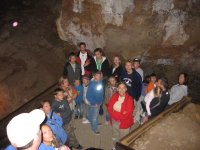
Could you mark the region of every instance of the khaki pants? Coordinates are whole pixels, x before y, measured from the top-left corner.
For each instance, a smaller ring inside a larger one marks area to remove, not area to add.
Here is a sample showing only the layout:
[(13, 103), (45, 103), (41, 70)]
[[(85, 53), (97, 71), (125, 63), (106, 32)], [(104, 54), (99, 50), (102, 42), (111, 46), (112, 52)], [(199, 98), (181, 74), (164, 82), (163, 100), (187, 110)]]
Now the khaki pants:
[(76, 147), (80, 144), (79, 143), (77, 140), (74, 132), (75, 128), (72, 121), (71, 121), (67, 124), (63, 125), (64, 130), (67, 132), (69, 141), (69, 146), (72, 147)]
[(119, 140), (130, 132), (130, 128), (124, 129), (120, 129), (119, 127), (120, 123), (115, 121), (116, 120), (112, 120), (112, 134), (113, 146), (115, 146), (116, 142), (120, 141)]

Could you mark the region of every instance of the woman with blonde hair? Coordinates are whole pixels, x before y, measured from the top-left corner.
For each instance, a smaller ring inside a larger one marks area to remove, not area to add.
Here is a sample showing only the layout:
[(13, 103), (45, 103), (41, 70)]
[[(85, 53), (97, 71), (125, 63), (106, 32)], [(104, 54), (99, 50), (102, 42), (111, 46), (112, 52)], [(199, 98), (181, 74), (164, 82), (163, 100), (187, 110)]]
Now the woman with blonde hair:
[(75, 100), (77, 96), (77, 92), (76, 91), (73, 87), (69, 82), (68, 78), (63, 76), (61, 77), (60, 78), (58, 84), (60, 88), (62, 88), (64, 90), (64, 94), (69, 104), (72, 111), (75, 109)]

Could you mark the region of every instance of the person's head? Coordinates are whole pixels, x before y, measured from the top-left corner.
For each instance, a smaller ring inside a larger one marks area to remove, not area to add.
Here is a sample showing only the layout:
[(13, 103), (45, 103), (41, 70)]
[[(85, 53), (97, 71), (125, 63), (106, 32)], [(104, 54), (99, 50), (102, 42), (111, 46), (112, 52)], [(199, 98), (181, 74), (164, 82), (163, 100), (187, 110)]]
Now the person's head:
[(180, 85), (188, 85), (188, 83), (189, 77), (187, 73), (180, 73), (178, 76), (178, 81)]
[(89, 77), (86, 75), (85, 74), (82, 78), (82, 82), (84, 86), (85, 84), (85, 86), (89, 84)]
[(118, 84), (117, 89), (118, 87), (118, 92), (120, 96), (125, 96), (125, 94), (127, 90), (126, 84), (122, 82)]
[(76, 61), (76, 54), (73, 52), (72, 51), (69, 55), (69, 62), (71, 63), (75, 63)]
[(76, 86), (80, 86), (81, 82), (80, 79), (75, 79), (74, 84)]
[(113, 59), (113, 65), (115, 66), (119, 66), (121, 62), (120, 57), (118, 56), (114, 56)]
[(44, 114), (49, 114), (47, 113), (51, 112), (51, 102), (48, 100), (43, 100), (41, 103), (43, 111), (46, 113)]
[(102, 59), (103, 54), (103, 50), (101, 48), (97, 48), (94, 50), (94, 54), (96, 57), (96, 59)]
[(42, 142), (45, 144), (50, 145), (52, 144), (53, 140), (55, 140), (55, 138), (51, 129), (47, 124), (42, 124), (41, 127), (42, 138)]
[(54, 91), (54, 96), (57, 101), (62, 101), (64, 98), (64, 93), (63, 89), (59, 88), (56, 88)]
[(143, 81), (143, 83), (144, 83), (148, 84), (150, 81), (150, 75), (149, 75), (145, 76), (145, 77)]
[(70, 86), (70, 84), (68, 78), (64, 76), (60, 77), (60, 78), (58, 82), (58, 85), (61, 87), (66, 87)]
[(95, 81), (100, 81), (102, 78), (102, 72), (101, 71), (97, 71), (92, 74), (94, 74), (93, 77)]
[(112, 77), (109, 77), (108, 81), (108, 85), (113, 86), (111, 87), (115, 87), (117, 82), (116, 78), (114, 76), (110, 76)]
[(79, 47), (81, 52), (85, 52), (86, 48), (86, 43), (82, 42), (79, 44)]
[(157, 79), (157, 77), (155, 73), (152, 73), (150, 76), (150, 82), (155, 83)]
[(161, 88), (161, 90), (165, 91), (168, 87), (168, 82), (167, 78), (163, 77), (162, 77), (158, 79), (157, 82), (157, 86)]
[(43, 111), (39, 109), (35, 109), (29, 113), (22, 113), (14, 117), (8, 124), (6, 129), (7, 131), (7, 136), (10, 142), (16, 149), (23, 150), (27, 150), (38, 149), (39, 146), (41, 142), (41, 137), (40, 124), (44, 121), (45, 117), (45, 115)]
[(136, 57), (133, 61), (133, 68), (138, 69), (140, 66), (140, 62), (141, 60), (137, 58)]
[(125, 63), (125, 68), (127, 72), (128, 70), (128, 72), (132, 70), (132, 61), (131, 60), (127, 60)]

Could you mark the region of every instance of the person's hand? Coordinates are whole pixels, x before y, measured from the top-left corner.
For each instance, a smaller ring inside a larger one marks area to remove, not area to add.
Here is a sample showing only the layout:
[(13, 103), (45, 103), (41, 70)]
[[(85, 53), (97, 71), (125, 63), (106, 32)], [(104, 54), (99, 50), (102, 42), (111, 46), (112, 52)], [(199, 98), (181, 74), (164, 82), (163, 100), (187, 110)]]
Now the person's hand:
[(61, 114), (59, 113), (56, 114), (59, 116), (61, 116)]
[(123, 114), (126, 114), (128, 112), (124, 111)]
[(89, 62), (87, 60), (84, 65), (84, 67), (88, 66), (89, 64)]
[(146, 116), (145, 115), (142, 119), (142, 123), (144, 123), (148, 121), (148, 117)]
[(97, 109), (99, 105), (97, 104), (95, 106)]

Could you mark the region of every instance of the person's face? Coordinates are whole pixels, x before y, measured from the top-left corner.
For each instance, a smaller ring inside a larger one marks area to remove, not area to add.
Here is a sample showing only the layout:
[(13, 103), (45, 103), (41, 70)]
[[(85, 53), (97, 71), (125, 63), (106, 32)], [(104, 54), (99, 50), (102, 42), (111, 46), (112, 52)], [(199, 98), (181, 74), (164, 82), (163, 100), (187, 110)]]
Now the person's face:
[(46, 114), (47, 114), (51, 111), (51, 107), (49, 103), (47, 102), (46, 101), (43, 105), (43, 110), (45, 113)]
[(182, 85), (185, 81), (184, 73), (183, 75), (182, 73), (179, 77), (179, 84)]
[(131, 62), (127, 62), (125, 65), (125, 69), (128, 71), (132, 70), (132, 63)]
[(41, 129), (42, 133), (43, 137), (42, 135), (43, 141), (44, 142), (52, 142), (53, 140), (53, 133), (51, 129), (51, 128), (46, 125), (43, 125)]
[(119, 57), (114, 57), (113, 63), (115, 64), (113, 65), (119, 65), (120, 64), (120, 60)]
[(75, 80), (74, 84), (76, 85), (74, 86), (79, 86), (80, 84), (80, 80)]
[(61, 101), (64, 99), (64, 93), (62, 92), (58, 92), (55, 96), (56, 100)]
[(96, 53), (95, 51), (95, 55), (97, 59), (101, 59), (102, 57), (102, 52), (101, 54), (98, 50)]
[(120, 84), (118, 87), (118, 92), (120, 96), (124, 96), (127, 90), (126, 86), (124, 84)]
[(134, 68), (137, 69), (140, 67), (140, 63), (138, 62), (134, 62), (133, 65)]
[(153, 77), (150, 77), (150, 81), (153, 83), (157, 82), (156, 81), (156, 77), (155, 76), (151, 76)]
[(76, 56), (71, 56), (70, 58), (70, 62), (73, 63), (77, 62), (76, 61)]
[(84, 78), (83, 77), (82, 81), (84, 85), (88, 85), (89, 84), (89, 80)]
[(97, 73), (99, 74), (95, 74), (94, 77), (94, 78), (96, 81), (100, 81), (101, 79), (101, 74)]
[(161, 88), (163, 87), (162, 82), (163, 81), (159, 79), (156, 83), (156, 87), (157, 86)]
[(114, 78), (110, 78), (109, 81), (111, 86), (115, 86), (116, 84), (116, 80)]
[(85, 51), (86, 50), (86, 46), (84, 45), (80, 45), (80, 49), (81, 51)]
[(63, 81), (63, 85), (62, 83), (63, 87), (68, 87), (69, 85), (69, 81), (66, 79), (64, 79)]

